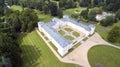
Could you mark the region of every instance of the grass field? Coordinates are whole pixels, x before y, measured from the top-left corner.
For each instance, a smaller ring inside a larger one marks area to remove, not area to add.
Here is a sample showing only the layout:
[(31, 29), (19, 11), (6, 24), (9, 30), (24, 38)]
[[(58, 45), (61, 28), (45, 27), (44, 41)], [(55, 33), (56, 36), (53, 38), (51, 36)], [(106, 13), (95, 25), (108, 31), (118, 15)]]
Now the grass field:
[(65, 28), (66, 31), (69, 32), (73, 31), (73, 30), (69, 28)]
[(79, 37), (81, 35), (77, 32), (75, 30), (72, 34), (77, 37)]
[(68, 35), (64, 36), (64, 37), (69, 40), (71, 40), (75, 39), (71, 36)]
[(66, 33), (62, 30), (57, 31), (62, 35), (64, 35)]
[(99, 45), (101, 46), (96, 46), (91, 48), (88, 54), (88, 58), (91, 65), (91, 67), (97, 67), (96, 64), (102, 65), (102, 67), (120, 67), (120, 49), (118, 49), (108, 46), (103, 46)]
[(78, 7), (80, 8), (73, 8), (64, 10), (63, 13), (68, 15), (71, 16), (74, 12), (75, 14), (76, 9), (78, 11), (77, 14), (80, 14), (82, 10), (85, 10), (87, 8)]
[(96, 32), (100, 34), (100, 35), (103, 39), (107, 40), (108, 33), (110, 29), (111, 28), (104, 27), (100, 25), (97, 25), (96, 28)]
[(14, 5), (10, 7), (10, 9), (15, 10), (23, 11), (22, 10), (24, 9), (22, 7), (17, 5)]
[(52, 20), (51, 19), (54, 17), (49, 14), (45, 14), (39, 11), (36, 11), (38, 17), (40, 21), (48, 22)]
[(36, 31), (33, 31), (33, 32), (26, 34), (21, 34), (18, 40), (19, 44), (20, 44), (23, 51), (23, 56), (25, 67), (80, 67), (77, 65), (64, 63), (60, 62), (54, 55), (48, 47), (41, 38), (41, 36), (40, 38)]

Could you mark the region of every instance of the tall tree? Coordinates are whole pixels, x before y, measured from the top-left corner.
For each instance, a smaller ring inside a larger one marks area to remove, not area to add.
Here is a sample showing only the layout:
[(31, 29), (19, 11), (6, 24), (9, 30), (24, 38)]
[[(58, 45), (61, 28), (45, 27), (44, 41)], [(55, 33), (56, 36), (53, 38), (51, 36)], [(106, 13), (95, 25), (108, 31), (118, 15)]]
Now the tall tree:
[(52, 16), (57, 16), (58, 14), (58, 8), (56, 3), (51, 3), (50, 7), (50, 11)]

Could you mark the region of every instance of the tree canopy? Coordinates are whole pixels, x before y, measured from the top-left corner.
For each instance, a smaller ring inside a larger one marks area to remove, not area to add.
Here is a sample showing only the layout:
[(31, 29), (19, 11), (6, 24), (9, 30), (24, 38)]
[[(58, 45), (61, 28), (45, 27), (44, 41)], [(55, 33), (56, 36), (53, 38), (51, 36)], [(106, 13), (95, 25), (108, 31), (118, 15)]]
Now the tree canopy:
[(120, 21), (120, 8), (116, 13), (116, 19), (117, 17)]
[(107, 37), (108, 41), (115, 43), (116, 42), (120, 43), (120, 27), (116, 26), (109, 31), (111, 32), (109, 32)]
[[(10, 63), (11, 63), (13, 67), (21, 67), (23, 66), (22, 57), (22, 51), (19, 45), (16, 40), (17, 40), (18, 34), (20, 32), (31, 32), (34, 28), (35, 27), (36, 27), (38, 21), (38, 17), (34, 11), (30, 9), (26, 9), (20, 12), (21, 11), (12, 11), (11, 9), (5, 8), (4, 10), (4, 8), (0, 10), (0, 16), (3, 16), (1, 17), (3, 18), (0, 17), (0, 55), (6, 58), (9, 58), (10, 59)], [(1, 0), (0, 5), (0, 7), (7, 6), (5, 5), (3, 0)]]
[(104, 19), (100, 21), (102, 26), (109, 26), (113, 24), (114, 23), (116, 23), (116, 18), (113, 16), (109, 16)]
[(102, 12), (102, 9), (98, 8), (94, 8), (90, 10), (89, 9), (88, 18), (89, 20), (93, 21), (97, 20), (95, 19), (96, 15), (97, 14), (102, 14), (103, 10)]

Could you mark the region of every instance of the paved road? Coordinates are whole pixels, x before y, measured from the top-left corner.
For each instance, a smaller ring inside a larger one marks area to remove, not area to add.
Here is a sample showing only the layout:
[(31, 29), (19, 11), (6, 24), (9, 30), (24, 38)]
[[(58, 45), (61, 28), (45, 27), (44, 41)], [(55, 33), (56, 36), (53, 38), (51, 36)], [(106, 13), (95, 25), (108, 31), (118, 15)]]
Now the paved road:
[(100, 37), (98, 33), (96, 33), (92, 36), (86, 41), (84, 42), (70, 53), (66, 56), (63, 58), (59, 55), (58, 54), (50, 45), (47, 40), (45, 40), (43, 36), (42, 36), (38, 30), (37, 31), (37, 32), (43, 39), (47, 45), (58, 59), (62, 62), (68, 63), (72, 63), (80, 65), (84, 67), (90, 67), (90, 65), (88, 61), (87, 54), (90, 48), (97, 45), (104, 45), (102, 44), (107, 45), (120, 49), (120, 47), (116, 46), (113, 45), (105, 41)]

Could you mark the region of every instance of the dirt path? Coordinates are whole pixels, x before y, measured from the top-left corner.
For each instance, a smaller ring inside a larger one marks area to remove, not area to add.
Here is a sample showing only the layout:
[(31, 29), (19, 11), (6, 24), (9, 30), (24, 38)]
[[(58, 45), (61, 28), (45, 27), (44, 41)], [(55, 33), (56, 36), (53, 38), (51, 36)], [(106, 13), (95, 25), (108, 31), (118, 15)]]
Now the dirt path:
[(100, 37), (98, 33), (96, 33), (92, 36), (86, 41), (84, 42), (70, 53), (66, 56), (63, 58), (59, 55), (58, 54), (50, 45), (48, 42), (48, 41), (45, 40), (43, 36), (42, 36), (38, 30), (37, 29), (37, 33), (40, 35), (47, 45), (58, 59), (62, 62), (68, 63), (72, 63), (77, 64), (83, 67), (90, 67), (90, 65), (88, 61), (87, 54), (90, 48), (94, 46), (99, 45), (101, 44), (102, 46), (102, 44), (112, 46), (116, 48), (120, 49), (120, 47), (116, 46), (113, 45), (105, 41)]

